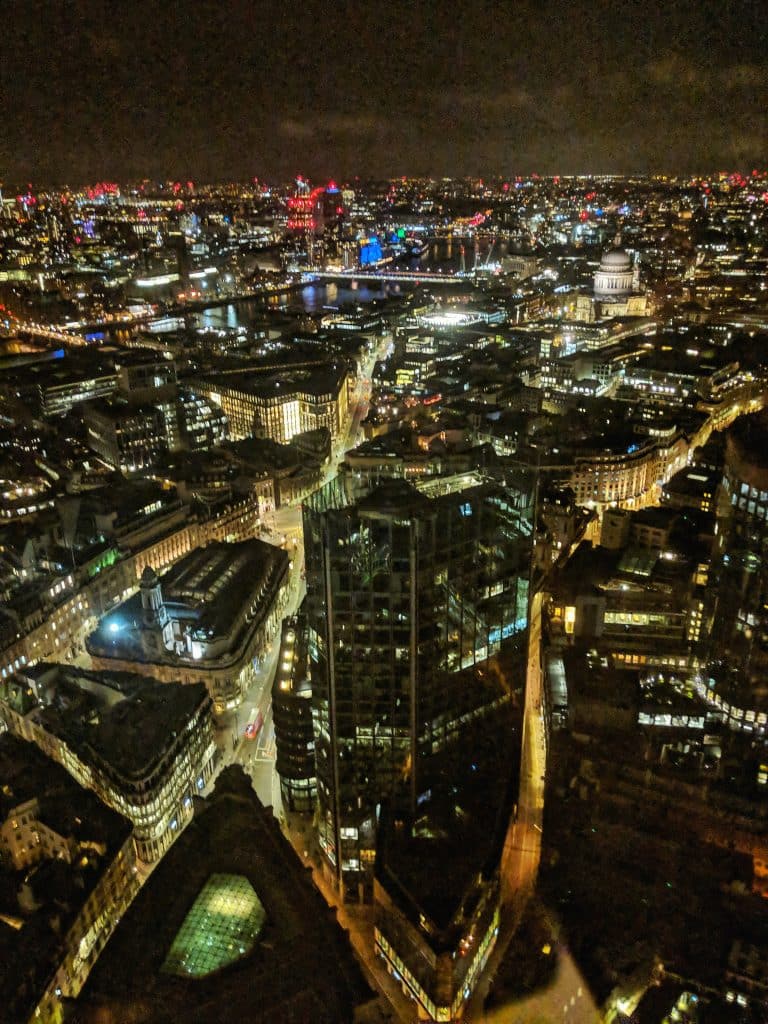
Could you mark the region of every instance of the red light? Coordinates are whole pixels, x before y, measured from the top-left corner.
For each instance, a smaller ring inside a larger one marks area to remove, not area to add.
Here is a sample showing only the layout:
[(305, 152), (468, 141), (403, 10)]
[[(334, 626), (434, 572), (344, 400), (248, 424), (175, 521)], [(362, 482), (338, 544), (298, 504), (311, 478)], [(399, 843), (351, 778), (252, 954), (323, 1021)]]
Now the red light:
[(343, 213), (343, 207), (341, 206), (337, 206), (336, 209), (336, 214), (338, 215), (342, 215)]
[(81, 237), (82, 236), (77, 235), (74, 239), (76, 244), (80, 244), (82, 240)]

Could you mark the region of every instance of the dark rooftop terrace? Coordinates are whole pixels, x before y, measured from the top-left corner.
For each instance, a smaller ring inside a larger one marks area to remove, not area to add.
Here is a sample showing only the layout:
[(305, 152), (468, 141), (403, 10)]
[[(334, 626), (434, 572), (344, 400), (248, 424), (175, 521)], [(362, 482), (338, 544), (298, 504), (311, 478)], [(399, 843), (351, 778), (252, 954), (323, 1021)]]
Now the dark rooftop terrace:
[(52, 663), (41, 663), (27, 670), (26, 678), (32, 680), (40, 696), (41, 707), (32, 713), (46, 730), (60, 737), (88, 760), (90, 751), (125, 778), (139, 778), (146, 776), (154, 765), (161, 761), (168, 749), (209, 698), (204, 684), (161, 683), (144, 676), (121, 672), (94, 672)]
[[(354, 1010), (373, 997), (351, 952), (349, 942), (268, 810), (261, 805), (242, 769), (229, 767), (219, 778), (213, 795), (199, 805), (194, 818), (139, 893), (96, 966), (74, 1008), (72, 1024), (124, 1024), (129, 1007), (132, 1024), (218, 1024), (222, 1021), (248, 1020), (252, 1024), (344, 1024), (352, 1021)], [(163, 972), (162, 966), (192, 906), (212, 875), (240, 875), (253, 887), (267, 915), (254, 949), (210, 976), (186, 978)]]

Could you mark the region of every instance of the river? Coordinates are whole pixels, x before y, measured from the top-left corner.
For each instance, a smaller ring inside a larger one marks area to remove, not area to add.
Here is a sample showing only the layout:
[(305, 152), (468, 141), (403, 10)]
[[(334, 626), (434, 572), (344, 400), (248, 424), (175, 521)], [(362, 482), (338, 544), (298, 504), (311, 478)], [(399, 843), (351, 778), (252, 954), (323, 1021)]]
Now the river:
[[(316, 313), (329, 309), (353, 305), (366, 305), (376, 300), (406, 294), (411, 291), (411, 285), (394, 282), (375, 284), (368, 282), (356, 282), (354, 286), (342, 285), (332, 282), (307, 286), (302, 289), (275, 296), (266, 301), (266, 308), (276, 311), (282, 308), (291, 311), (301, 308), (308, 313)], [(475, 265), (476, 253), (478, 262), (483, 263), (489, 256), (489, 241), (481, 241), (476, 248), (471, 241), (462, 242), (442, 240), (432, 243), (423, 256), (400, 264), (410, 270), (465, 269), (470, 270)], [(242, 326), (249, 326), (264, 315), (265, 302), (244, 300), (205, 310), (195, 316), (197, 326), (233, 329)], [(506, 252), (506, 246), (490, 250), (490, 259), (497, 259)]]

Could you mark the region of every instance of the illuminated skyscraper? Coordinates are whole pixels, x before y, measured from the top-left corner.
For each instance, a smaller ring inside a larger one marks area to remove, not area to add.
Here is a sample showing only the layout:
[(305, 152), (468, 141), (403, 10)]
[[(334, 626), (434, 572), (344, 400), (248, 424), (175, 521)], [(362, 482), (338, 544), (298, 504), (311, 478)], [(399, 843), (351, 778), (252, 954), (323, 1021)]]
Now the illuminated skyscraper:
[(309, 659), (313, 693), (320, 844), (328, 868), (346, 898), (369, 899), (380, 803), (385, 799), (411, 813), (427, 797), (436, 754), (444, 766), (448, 752), (459, 744), (467, 726), (495, 708), (509, 695), (498, 674), (483, 669), (526, 626), (533, 514), (533, 484), (529, 474), (517, 466), (440, 478), (418, 487), (402, 481), (387, 481), (358, 496), (349, 480), (335, 480), (304, 505)]
[(326, 187), (321, 186), (310, 190), (307, 182), (299, 177), (295, 195), (287, 200), (288, 217), (287, 226), (289, 234), (303, 240), (308, 266), (314, 262), (316, 245), (319, 239), (324, 239), (326, 246), (340, 240), (344, 212), (342, 194), (334, 181), (330, 181)]

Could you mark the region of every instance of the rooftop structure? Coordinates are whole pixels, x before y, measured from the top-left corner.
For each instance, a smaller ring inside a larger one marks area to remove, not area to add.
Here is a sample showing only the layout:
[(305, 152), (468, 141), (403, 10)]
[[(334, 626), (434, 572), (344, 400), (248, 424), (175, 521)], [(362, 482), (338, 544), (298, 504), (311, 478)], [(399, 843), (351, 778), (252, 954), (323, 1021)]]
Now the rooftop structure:
[(33, 745), (6, 734), (0, 737), (0, 776), (3, 782), (0, 798), (0, 953), (4, 965), (0, 977), (1, 1019), (16, 1022), (62, 1019), (60, 997), (75, 997), (117, 923), (129, 905), (136, 890), (130, 823), (103, 805), (96, 796), (85, 791)]
[(601, 259), (599, 270), (595, 273), (594, 282), (595, 297), (603, 301), (621, 300), (633, 291), (634, 272), (631, 259), (628, 253), (622, 249), (613, 249), (604, 253)]
[(265, 923), (266, 915), (263, 905), (248, 879), (241, 875), (215, 873), (211, 875), (193, 903), (176, 936), (161, 969), (165, 972), (182, 976), (203, 977), (210, 975), (235, 962), (241, 957), (251, 953)]
[(263, 808), (241, 768), (229, 768), (220, 776), (213, 794), (198, 808), (191, 824), (151, 876), (125, 917), (73, 1011), (76, 1024), (121, 1024), (130, 1005), (133, 1024), (168, 1024), (182, 1017), (191, 1024), (208, 1024), (224, 1015), (261, 1024), (278, 1020), (287, 1024), (352, 1024), (357, 1009), (373, 998), (344, 935), (269, 811)]
[(255, 369), (205, 376), (195, 382), (196, 390), (222, 409), (229, 421), (231, 438), (238, 440), (254, 435), (263, 436), (280, 443), (288, 442), (296, 434), (325, 427), (337, 438), (348, 409), (347, 383), (348, 371), (344, 363), (324, 363), (313, 360), (313, 365), (294, 368), (289, 364), (279, 371), (259, 372)]
[(138, 592), (110, 613), (88, 639), (88, 648), (97, 667), (135, 671), (169, 681), (206, 682), (218, 712), (238, 704), (254, 670), (253, 661), (259, 658), (277, 627), (285, 597), (283, 589), (287, 577), (289, 558), (284, 550), (256, 539), (230, 544), (215, 542), (190, 552), (160, 578), (149, 565), (144, 570)]
[(93, 789), (104, 801), (134, 823), (137, 854), (145, 861), (155, 860), (171, 844), (191, 813), (192, 797), (203, 789), (213, 774), (216, 754), (211, 715), (211, 701), (203, 685), (161, 684), (142, 675), (114, 672), (95, 672), (64, 665), (41, 663), (0, 683), (0, 709), (9, 728), (18, 735), (32, 741), (66, 767), (81, 785)]

